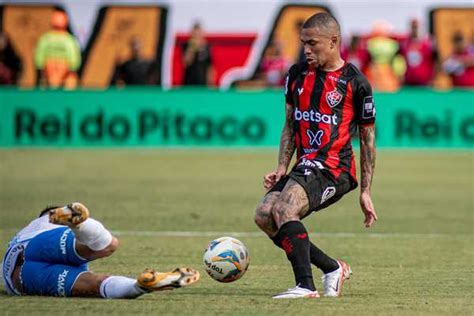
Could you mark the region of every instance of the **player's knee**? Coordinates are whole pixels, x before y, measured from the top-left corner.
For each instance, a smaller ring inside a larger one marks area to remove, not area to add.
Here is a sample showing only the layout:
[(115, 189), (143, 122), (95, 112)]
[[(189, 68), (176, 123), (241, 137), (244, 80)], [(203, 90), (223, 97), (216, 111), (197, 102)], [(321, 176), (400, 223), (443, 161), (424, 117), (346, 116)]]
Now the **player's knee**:
[(268, 226), (270, 221), (272, 221), (271, 214), (271, 209), (266, 205), (262, 204), (257, 207), (255, 215), (254, 220), (255, 223), (258, 227), (263, 228)]
[(109, 251), (111, 254), (117, 250), (119, 246), (119, 240), (115, 237), (113, 237), (111, 242), (109, 246), (108, 245)]
[(284, 216), (288, 211), (288, 205), (285, 203), (281, 201), (277, 201), (271, 211), (273, 216), (278, 217)]
[(297, 217), (298, 212), (297, 208), (285, 202), (281, 201), (277, 201), (271, 211), (276, 223), (279, 227), (285, 223), (289, 221), (296, 220), (298, 220), (298, 215)]
[(262, 228), (266, 226), (268, 222), (268, 219), (261, 216), (262, 215), (256, 214), (254, 218), (254, 221), (256, 225), (260, 228)]
[(119, 243), (118, 239), (114, 237), (113, 237), (111, 242), (107, 247), (100, 251), (103, 253), (103, 257), (106, 257), (111, 255), (118, 249)]
[(264, 227), (268, 220), (265, 218), (260, 215), (262, 214), (256, 213), (254, 219), (255, 224), (259, 227), (261, 228)]

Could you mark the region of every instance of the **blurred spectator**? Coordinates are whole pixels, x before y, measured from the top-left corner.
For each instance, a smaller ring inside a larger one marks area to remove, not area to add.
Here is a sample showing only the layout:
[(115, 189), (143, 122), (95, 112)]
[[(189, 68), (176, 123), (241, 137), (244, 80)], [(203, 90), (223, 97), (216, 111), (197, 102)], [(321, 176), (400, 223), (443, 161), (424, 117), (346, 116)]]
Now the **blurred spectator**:
[(281, 47), (278, 42), (272, 40), (265, 50), (263, 58), (259, 68), (259, 71), (256, 77), (263, 80), (266, 86), (272, 87), (276, 87), (283, 86), (286, 73), (291, 63), (282, 55)]
[(377, 21), (374, 25), (372, 33), (370, 38), (367, 42), (367, 47), (370, 57), (370, 62), (368, 70), (368, 76), (374, 88), (379, 91), (396, 91), (400, 86), (401, 78), (405, 72), (406, 66), (402, 56), (399, 55), (400, 46), (397, 41), (389, 37), (389, 31), (390, 27), (386, 21)]
[(474, 87), (474, 52), (470, 51), (468, 46), (462, 33), (461, 32), (457, 32), (453, 34), (452, 39), (453, 51), (451, 55), (444, 61), (443, 66), (444, 71), (450, 75), (454, 86), (465, 87)]
[(210, 48), (204, 36), (200, 23), (195, 23), (193, 26), (190, 39), (183, 45), (184, 67), (185, 67), (184, 80), (184, 85), (213, 85), (214, 79), (211, 54), (210, 52)]
[(348, 47), (345, 48), (342, 52), (342, 56), (345, 61), (351, 63), (364, 73), (366, 73), (368, 64), (370, 57), (366, 49), (362, 45), (360, 37), (356, 35), (351, 36), (351, 41)]
[(47, 32), (40, 37), (36, 46), (35, 55), (35, 65), (39, 72), (38, 83), (45, 86), (55, 88), (63, 87), (66, 88), (75, 88), (77, 85), (77, 71), (81, 64), (81, 55), (79, 45), (73, 35), (69, 33), (67, 29), (68, 23), (68, 18), (65, 12), (60, 10), (55, 10), (52, 15), (51, 24), (52, 30)]
[(22, 66), (21, 61), (10, 42), (8, 37), (6, 33), (0, 32), (0, 85), (16, 85)]
[(406, 61), (407, 67), (404, 83), (407, 85), (429, 85), (431, 82), (435, 73), (437, 61), (437, 52), (429, 35), (421, 39), (418, 20), (414, 19), (410, 21), (410, 33), (408, 38), (401, 43), (401, 51)]
[(159, 74), (156, 62), (142, 57), (142, 42), (137, 38), (131, 38), (130, 43), (131, 58), (116, 67), (114, 75), (112, 80), (112, 84), (121, 85), (155, 85), (159, 83)]
[(468, 46), (468, 50), (469, 54), (474, 54), (474, 31), (471, 36), (471, 40)]

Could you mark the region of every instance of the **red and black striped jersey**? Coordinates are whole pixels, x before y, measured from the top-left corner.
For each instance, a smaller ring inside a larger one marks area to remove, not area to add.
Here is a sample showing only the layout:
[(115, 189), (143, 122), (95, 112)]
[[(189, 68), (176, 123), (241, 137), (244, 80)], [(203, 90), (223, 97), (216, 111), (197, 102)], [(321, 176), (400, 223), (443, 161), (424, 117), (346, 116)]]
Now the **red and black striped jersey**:
[(294, 107), (293, 113), (295, 138), (298, 163), (303, 159), (319, 161), (325, 168), (329, 169), (336, 179), (343, 172), (348, 172), (351, 176), (355, 187), (357, 184), (355, 161), (351, 143), (351, 134), (355, 133), (359, 124), (373, 124), (375, 120), (375, 108), (370, 84), (363, 74), (351, 63), (346, 63), (338, 70), (331, 72), (326, 72), (316, 69), (309, 68), (307, 63), (300, 63), (292, 66), (289, 71), (286, 80), (285, 92), (286, 102)]

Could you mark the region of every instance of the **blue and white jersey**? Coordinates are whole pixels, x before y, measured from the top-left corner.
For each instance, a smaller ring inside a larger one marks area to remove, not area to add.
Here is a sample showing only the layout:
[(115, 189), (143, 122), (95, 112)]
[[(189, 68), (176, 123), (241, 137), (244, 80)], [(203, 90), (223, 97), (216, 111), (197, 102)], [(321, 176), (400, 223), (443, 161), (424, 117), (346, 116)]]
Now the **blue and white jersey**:
[(49, 218), (46, 213), (45, 215), (36, 219), (31, 222), (13, 237), (13, 239), (9, 242), (7, 250), (3, 258), (2, 269), (2, 274), (7, 292), (11, 295), (21, 295), (12, 285), (11, 277), (19, 254), (26, 248), (30, 240), (39, 234), (62, 226), (49, 223)]

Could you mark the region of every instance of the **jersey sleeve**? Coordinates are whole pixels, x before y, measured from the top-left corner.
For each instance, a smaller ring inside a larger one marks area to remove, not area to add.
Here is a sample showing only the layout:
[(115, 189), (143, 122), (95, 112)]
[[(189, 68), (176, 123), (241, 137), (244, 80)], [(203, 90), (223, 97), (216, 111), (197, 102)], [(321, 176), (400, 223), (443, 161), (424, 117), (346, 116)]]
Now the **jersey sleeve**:
[(298, 70), (297, 65), (293, 65), (289, 70), (286, 76), (285, 81), (285, 91), (284, 91), (286, 103), (293, 105), (294, 105), (293, 92), (294, 84)]
[(375, 118), (376, 114), (375, 104), (373, 99), (372, 88), (370, 84), (364, 75), (360, 75), (355, 78), (354, 83), (354, 90), (353, 103), (356, 122), (360, 125), (365, 124), (370, 124), (375, 122)]

